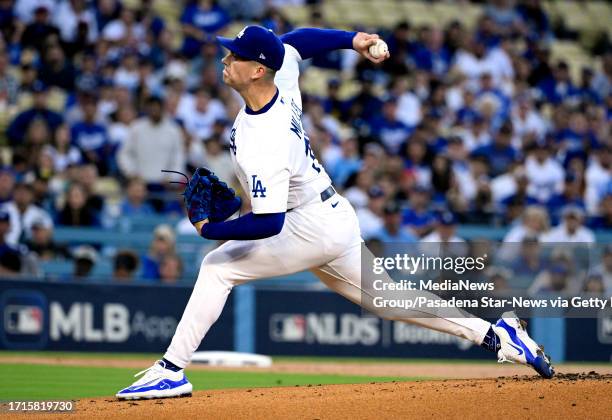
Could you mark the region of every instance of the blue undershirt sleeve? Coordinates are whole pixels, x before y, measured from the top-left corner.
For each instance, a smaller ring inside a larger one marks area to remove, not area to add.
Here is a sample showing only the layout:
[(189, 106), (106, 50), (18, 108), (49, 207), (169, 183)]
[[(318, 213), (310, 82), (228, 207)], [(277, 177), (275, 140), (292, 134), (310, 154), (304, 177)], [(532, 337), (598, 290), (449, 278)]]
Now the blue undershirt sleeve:
[(273, 236), (279, 233), (282, 229), (285, 217), (285, 212), (277, 213), (257, 214), (249, 213), (239, 218), (227, 221), (215, 223), (208, 223), (203, 226), (201, 232), (201, 236), (207, 239), (220, 240), (248, 240), (261, 239)]
[(293, 46), (299, 53), (303, 60), (310, 58), (317, 55), (340, 49), (353, 49), (352, 41), (357, 32), (350, 32), (341, 30), (329, 29), (307, 28), (301, 28), (279, 36), (283, 43)]

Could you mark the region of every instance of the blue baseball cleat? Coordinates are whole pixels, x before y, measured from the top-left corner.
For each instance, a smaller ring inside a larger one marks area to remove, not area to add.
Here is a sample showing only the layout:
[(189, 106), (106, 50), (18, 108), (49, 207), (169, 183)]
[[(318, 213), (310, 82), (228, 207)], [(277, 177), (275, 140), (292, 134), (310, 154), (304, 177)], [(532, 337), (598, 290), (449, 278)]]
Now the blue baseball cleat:
[(526, 322), (518, 319), (514, 312), (505, 312), (493, 327), (495, 334), (499, 337), (501, 346), (497, 353), (499, 363), (506, 362), (526, 364), (532, 367), (543, 377), (548, 379), (553, 377), (554, 371), (550, 361), (550, 357), (544, 353), (544, 348), (538, 345), (534, 340), (530, 338), (526, 330)]
[(175, 372), (165, 368), (162, 361), (157, 361), (153, 366), (136, 374), (135, 376), (145, 375), (132, 385), (118, 392), (115, 396), (120, 399), (139, 399), (162, 398), (185, 396), (191, 395), (193, 387), (184, 374), (183, 370)]

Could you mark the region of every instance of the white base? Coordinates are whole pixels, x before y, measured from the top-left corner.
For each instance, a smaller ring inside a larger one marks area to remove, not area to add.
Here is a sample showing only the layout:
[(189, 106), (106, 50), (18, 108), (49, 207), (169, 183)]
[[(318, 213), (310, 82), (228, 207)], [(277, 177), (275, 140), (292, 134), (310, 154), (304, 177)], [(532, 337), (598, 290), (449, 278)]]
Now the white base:
[(271, 357), (257, 354), (223, 351), (202, 351), (193, 353), (192, 363), (205, 364), (212, 366), (245, 367), (261, 367), (263, 368), (272, 366), (272, 361)]

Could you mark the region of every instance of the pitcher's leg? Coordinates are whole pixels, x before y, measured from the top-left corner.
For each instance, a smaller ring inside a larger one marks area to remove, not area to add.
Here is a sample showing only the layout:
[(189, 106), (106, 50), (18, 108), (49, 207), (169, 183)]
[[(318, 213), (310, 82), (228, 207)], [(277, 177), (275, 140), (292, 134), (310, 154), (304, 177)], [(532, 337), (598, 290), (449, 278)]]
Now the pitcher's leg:
[[(456, 315), (451, 316), (448, 308), (444, 309), (444, 316), (441, 316), (435, 308), (424, 308), (417, 311), (408, 309), (394, 310), (387, 309), (383, 310), (372, 305), (371, 296), (362, 288), (361, 277), (361, 245), (355, 245), (341, 256), (331, 262), (312, 271), (330, 288), (372, 313), (387, 319), (397, 320), (421, 326), (467, 339), (478, 345), (482, 344), (484, 338), (491, 327), (490, 323), (479, 318), (466, 316), (464, 312), (457, 310)], [(430, 299), (436, 299), (436, 295), (423, 291), (415, 291), (410, 293), (426, 296)], [(375, 257), (364, 247), (364, 258), (370, 260)], [(387, 281), (393, 281), (387, 275)]]
[(222, 266), (207, 264), (203, 262), (196, 283), (171, 342), (164, 356), (165, 359), (182, 368), (186, 367), (191, 360), (192, 354), (199, 346), (203, 338), (210, 328), (219, 317), (225, 305), (228, 296), (234, 284), (227, 280), (227, 273)]
[(229, 241), (207, 255), (202, 263), (196, 284), (164, 358), (179, 367), (183, 368), (188, 365), (194, 352), (212, 325), (217, 320), (221, 313), (231, 289), (235, 286), (252, 280), (290, 274), (321, 265), (329, 260), (321, 251), (322, 246), (320, 236), (313, 235), (313, 241), (294, 232), (299, 232), (297, 225), (301, 226), (301, 217), (296, 211), (287, 216), (282, 233), (273, 237), (254, 241)]

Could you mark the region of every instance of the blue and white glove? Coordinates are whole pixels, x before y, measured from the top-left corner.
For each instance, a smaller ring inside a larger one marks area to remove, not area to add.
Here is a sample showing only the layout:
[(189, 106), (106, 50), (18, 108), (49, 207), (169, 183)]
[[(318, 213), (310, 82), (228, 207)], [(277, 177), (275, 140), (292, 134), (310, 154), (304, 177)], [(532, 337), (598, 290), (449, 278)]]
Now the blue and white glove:
[(240, 197), (236, 196), (235, 191), (224, 182), (220, 181), (218, 177), (212, 172), (206, 168), (202, 167), (196, 170), (194, 175), (190, 181), (186, 191), (193, 187), (197, 191), (200, 189), (210, 189), (210, 196), (205, 198), (208, 200), (207, 214), (210, 222), (221, 222), (225, 220), (240, 209), (242, 203)]

